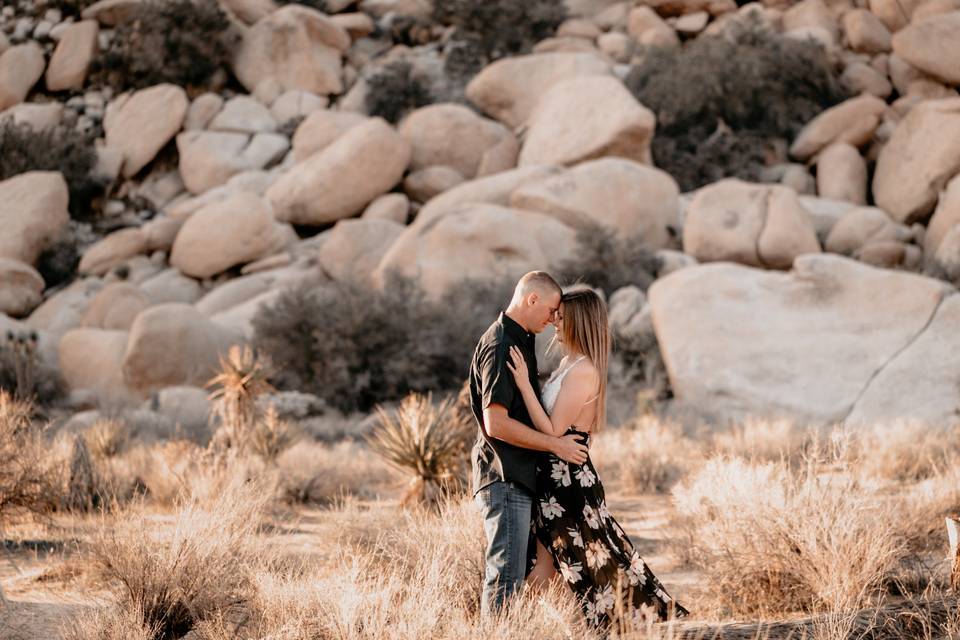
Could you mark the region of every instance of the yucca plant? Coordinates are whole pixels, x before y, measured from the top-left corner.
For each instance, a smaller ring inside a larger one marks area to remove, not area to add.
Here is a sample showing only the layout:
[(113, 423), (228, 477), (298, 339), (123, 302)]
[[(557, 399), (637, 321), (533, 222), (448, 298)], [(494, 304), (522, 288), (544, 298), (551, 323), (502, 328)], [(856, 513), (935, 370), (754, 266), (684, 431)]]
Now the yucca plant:
[(207, 387), (215, 389), (210, 395), (214, 414), (219, 420), (219, 426), (214, 438), (214, 444), (216, 448), (244, 450), (251, 444), (251, 435), (262, 413), (257, 404), (258, 397), (273, 390), (267, 379), (269, 373), (265, 364), (253, 349), (246, 345), (235, 345), (230, 348), (226, 357), (221, 357), (219, 364), (220, 372), (208, 382)]
[(410, 477), (408, 488), (402, 500), (403, 504), (415, 503), (436, 505), (442, 497), (461, 490), (465, 483), (466, 453), (470, 431), (453, 413), (454, 400), (449, 397), (435, 405), (431, 394), (424, 395), (413, 393), (402, 400), (396, 414), (392, 415), (379, 405), (376, 409), (380, 424), (368, 438), (372, 450), (396, 470)]

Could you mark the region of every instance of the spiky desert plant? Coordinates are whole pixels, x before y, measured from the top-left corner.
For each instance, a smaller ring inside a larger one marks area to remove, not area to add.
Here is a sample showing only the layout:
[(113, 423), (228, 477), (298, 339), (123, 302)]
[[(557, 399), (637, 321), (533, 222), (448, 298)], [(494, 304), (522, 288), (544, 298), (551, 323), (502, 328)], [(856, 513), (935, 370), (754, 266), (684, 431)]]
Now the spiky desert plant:
[(262, 415), (257, 403), (258, 397), (273, 390), (267, 379), (269, 373), (264, 362), (253, 349), (246, 345), (235, 345), (230, 348), (226, 357), (221, 357), (219, 363), (219, 373), (207, 383), (207, 387), (215, 389), (210, 395), (214, 413), (220, 423), (214, 438), (214, 445), (226, 449), (244, 449), (251, 441), (250, 435)]
[(466, 448), (469, 432), (460, 420), (455, 419), (453, 409), (454, 401), (449, 397), (434, 405), (432, 395), (412, 393), (402, 400), (395, 416), (379, 406), (375, 409), (380, 423), (368, 439), (371, 448), (391, 466), (409, 478), (409, 485), (402, 502), (435, 505), (439, 499), (463, 486)]
[(263, 413), (261, 419), (257, 420), (254, 428), (250, 434), (250, 447), (253, 452), (268, 462), (275, 462), (278, 456), (298, 441), (302, 434), (297, 425), (280, 417), (274, 404), (270, 404)]
[(85, 431), (84, 438), (91, 454), (96, 459), (103, 460), (117, 456), (125, 449), (130, 440), (130, 428), (124, 420), (113, 417), (105, 417), (98, 420)]

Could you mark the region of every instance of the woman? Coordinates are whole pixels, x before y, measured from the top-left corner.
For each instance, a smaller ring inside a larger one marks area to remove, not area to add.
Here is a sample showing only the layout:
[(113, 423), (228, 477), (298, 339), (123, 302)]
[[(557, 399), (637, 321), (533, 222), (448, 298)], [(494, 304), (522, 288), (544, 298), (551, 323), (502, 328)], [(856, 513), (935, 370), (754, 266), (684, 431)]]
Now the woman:
[[(537, 497), (534, 501), (534, 531), (537, 541), (536, 557), (528, 580), (540, 585), (556, 576), (557, 571), (579, 597), (587, 620), (598, 627), (609, 627), (614, 613), (618, 592), (624, 596), (623, 603), (632, 608), (632, 616), (657, 620), (686, 616), (688, 612), (670, 597), (636, 551), (626, 534), (607, 509), (603, 488), (589, 456), (583, 465), (569, 464), (550, 454), (537, 468)], [(524, 359), (518, 351), (512, 352), (509, 366), (537, 429), (549, 435), (580, 434), (587, 443), (591, 433), (604, 425), (608, 364), (611, 341), (605, 305), (596, 293), (587, 288), (564, 294), (555, 320), (556, 340), (563, 348), (565, 357), (543, 388), (541, 405), (529, 380)]]

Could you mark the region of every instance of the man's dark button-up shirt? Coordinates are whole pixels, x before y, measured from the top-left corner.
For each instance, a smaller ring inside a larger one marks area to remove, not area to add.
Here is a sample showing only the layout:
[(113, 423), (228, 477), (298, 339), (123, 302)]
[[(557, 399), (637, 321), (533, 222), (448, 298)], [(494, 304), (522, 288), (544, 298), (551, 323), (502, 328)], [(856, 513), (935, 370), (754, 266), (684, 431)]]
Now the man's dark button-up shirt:
[(517, 346), (525, 358), (532, 386), (539, 396), (539, 388), (534, 336), (503, 312), (498, 318), (481, 337), (474, 354), (470, 370), (471, 406), (478, 425), (478, 437), (471, 456), (473, 469), (473, 493), (497, 481), (511, 481), (527, 489), (531, 494), (535, 494), (535, 481), (538, 452), (518, 447), (491, 437), (484, 431), (483, 412), (491, 403), (505, 406), (508, 416), (531, 428), (535, 427), (508, 365), (511, 346)]

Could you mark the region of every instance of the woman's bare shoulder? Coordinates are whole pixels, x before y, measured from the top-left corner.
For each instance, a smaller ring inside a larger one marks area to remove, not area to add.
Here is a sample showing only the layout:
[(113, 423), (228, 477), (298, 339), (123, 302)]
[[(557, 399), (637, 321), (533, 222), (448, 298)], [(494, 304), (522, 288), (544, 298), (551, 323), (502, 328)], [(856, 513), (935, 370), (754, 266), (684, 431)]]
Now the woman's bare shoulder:
[(571, 378), (579, 384), (587, 384), (596, 385), (599, 379), (599, 372), (593, 363), (587, 358), (583, 358), (571, 368), (567, 377), (569, 380)]

